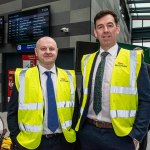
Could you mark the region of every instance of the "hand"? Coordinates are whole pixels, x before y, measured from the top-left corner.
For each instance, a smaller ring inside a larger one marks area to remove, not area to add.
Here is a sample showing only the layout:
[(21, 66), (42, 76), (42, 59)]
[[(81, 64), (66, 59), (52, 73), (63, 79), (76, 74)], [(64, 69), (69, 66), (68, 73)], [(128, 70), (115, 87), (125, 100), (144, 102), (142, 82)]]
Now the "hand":
[(133, 139), (133, 142), (135, 146), (136, 150), (140, 149), (139, 148), (139, 141), (135, 139)]

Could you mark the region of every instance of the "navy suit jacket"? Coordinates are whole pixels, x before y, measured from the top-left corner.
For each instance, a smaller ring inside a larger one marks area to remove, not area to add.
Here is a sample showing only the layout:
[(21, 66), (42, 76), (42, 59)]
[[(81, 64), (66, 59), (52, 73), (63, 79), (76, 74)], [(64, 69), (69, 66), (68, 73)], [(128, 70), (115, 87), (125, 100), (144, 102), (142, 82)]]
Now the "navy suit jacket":
[[(137, 81), (138, 95), (138, 101), (139, 99), (138, 105), (138, 109), (136, 115), (135, 121), (132, 129), (130, 133), (129, 132), (129, 136), (133, 139), (135, 138), (136, 139), (139, 141), (141, 141), (144, 136), (147, 132), (149, 124), (150, 118), (150, 82), (148, 74), (147, 67), (142, 58), (142, 62), (140, 70)], [(91, 85), (93, 72), (95, 64), (98, 54), (99, 53), (97, 53), (93, 62), (93, 63), (90, 75), (88, 87), (88, 92), (87, 103), (86, 103), (82, 118), (81, 117), (81, 122), (79, 128), (80, 130), (85, 122), (85, 120), (86, 120), (89, 107), (89, 103), (91, 90)], [(82, 91), (84, 90), (81, 90), (81, 99), (80, 108), (82, 103), (83, 98), (83, 94)], [(119, 54), (120, 48), (120, 47), (119, 47), (118, 52)]]

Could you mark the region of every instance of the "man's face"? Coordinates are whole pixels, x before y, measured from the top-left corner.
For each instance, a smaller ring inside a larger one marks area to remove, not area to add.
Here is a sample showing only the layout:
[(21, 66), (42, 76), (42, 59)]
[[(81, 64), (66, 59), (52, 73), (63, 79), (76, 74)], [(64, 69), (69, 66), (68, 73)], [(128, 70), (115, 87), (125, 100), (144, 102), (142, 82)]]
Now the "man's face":
[(105, 50), (107, 50), (116, 44), (117, 40), (117, 34), (119, 34), (120, 30), (120, 26), (115, 24), (115, 22), (113, 16), (109, 15), (107, 15), (101, 18), (96, 21), (96, 25), (94, 31), (95, 37), (99, 40), (101, 47)]
[(37, 57), (39, 61), (39, 62), (41, 65), (42, 66), (48, 69), (49, 69), (49, 67), (51, 68), (54, 64), (57, 57), (58, 51), (57, 45), (55, 41), (52, 38), (48, 37), (44, 37), (42, 38), (37, 42), (35, 50), (35, 54)]

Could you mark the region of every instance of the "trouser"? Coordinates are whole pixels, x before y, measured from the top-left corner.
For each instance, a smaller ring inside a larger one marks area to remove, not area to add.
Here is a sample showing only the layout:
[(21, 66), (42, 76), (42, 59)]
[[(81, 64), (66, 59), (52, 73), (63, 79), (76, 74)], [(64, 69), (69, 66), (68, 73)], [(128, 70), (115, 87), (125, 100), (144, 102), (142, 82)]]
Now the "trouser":
[(116, 136), (115, 132), (114, 132), (113, 128), (99, 128), (90, 123), (86, 122), (80, 131), (78, 132), (77, 137), (79, 141), (80, 150), (135, 150), (135, 147), (132, 138), (128, 136), (122, 137), (120, 137)]
[[(38, 148), (35, 149), (37, 150), (73, 150), (74, 146), (74, 143), (68, 143), (65, 139), (63, 134), (56, 134), (58, 135), (50, 136), (42, 136), (41, 142)], [(16, 142), (14, 147), (13, 150), (29, 150), (23, 147), (17, 142)]]

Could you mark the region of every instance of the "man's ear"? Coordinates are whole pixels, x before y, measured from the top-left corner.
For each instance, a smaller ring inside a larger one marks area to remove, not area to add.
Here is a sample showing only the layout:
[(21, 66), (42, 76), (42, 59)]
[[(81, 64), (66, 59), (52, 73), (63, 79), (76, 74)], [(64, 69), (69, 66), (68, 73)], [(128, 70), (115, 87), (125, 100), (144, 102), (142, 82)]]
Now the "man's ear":
[(95, 28), (94, 31), (95, 38), (97, 38), (97, 34)]
[(36, 56), (37, 56), (37, 49), (35, 47), (34, 51)]
[(117, 34), (121, 33), (120, 32), (120, 25), (118, 23), (117, 28)]

